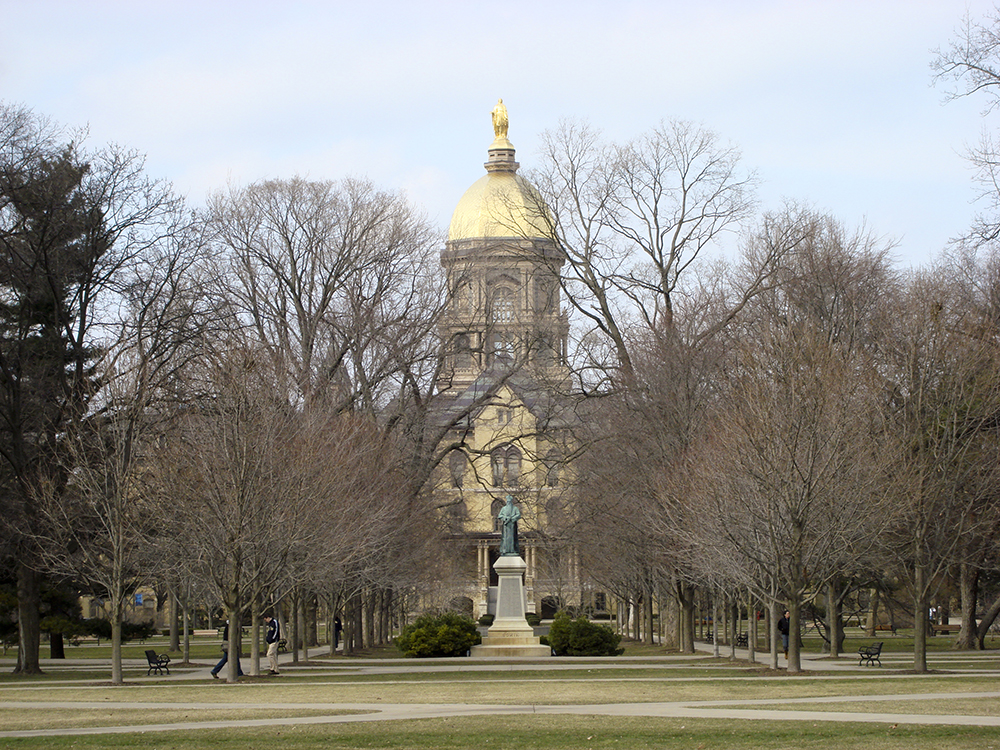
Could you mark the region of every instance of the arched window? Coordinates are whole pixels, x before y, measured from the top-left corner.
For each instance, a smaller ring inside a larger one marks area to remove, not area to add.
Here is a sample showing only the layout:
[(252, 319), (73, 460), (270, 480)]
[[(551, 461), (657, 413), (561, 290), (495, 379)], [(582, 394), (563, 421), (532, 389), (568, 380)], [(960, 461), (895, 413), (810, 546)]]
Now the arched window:
[(517, 486), (521, 470), (521, 452), (514, 446), (509, 444), (495, 449), (491, 454), (491, 461), (493, 485), (497, 487)]
[(546, 471), (545, 482), (545, 486), (554, 487), (559, 485), (562, 458), (558, 450), (554, 449), (547, 453), (543, 463)]
[(459, 450), (454, 450), (449, 456), (449, 468), (453, 487), (462, 488), (467, 465), (467, 460), (465, 454)]
[(516, 300), (515, 292), (511, 289), (507, 287), (498, 287), (494, 292), (492, 301), (493, 311), (493, 321), (499, 323), (508, 323), (513, 322), (515, 318)]

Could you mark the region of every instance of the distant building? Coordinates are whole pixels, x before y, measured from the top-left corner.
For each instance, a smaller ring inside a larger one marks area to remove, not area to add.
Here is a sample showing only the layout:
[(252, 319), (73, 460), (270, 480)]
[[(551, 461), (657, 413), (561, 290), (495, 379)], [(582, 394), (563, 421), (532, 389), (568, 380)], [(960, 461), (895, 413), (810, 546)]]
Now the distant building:
[(483, 176), (466, 191), (454, 211), (441, 261), (447, 275), (450, 303), (439, 329), (447, 353), (446, 368), (438, 384), (446, 405), (437, 415), (443, 422), (459, 418), (450, 438), (456, 448), (446, 457), (438, 477), (434, 499), (444, 515), (452, 543), (448, 554), (456, 566), (451, 581), (463, 589), (449, 604), (470, 606), (475, 617), (492, 611), (490, 593), (497, 580), (492, 565), (498, 556), (500, 535), (495, 516), (509, 493), (523, 513), (519, 531), (520, 551), (528, 566), (525, 576), (527, 611), (549, 616), (560, 606), (581, 603), (583, 582), (576, 552), (560, 534), (571, 514), (568, 489), (573, 483), (570, 459), (573, 449), (574, 402), (567, 397), (569, 378), (567, 362), (568, 319), (561, 307), (560, 267), (564, 263), (551, 238), (550, 213), (533, 186), (518, 175), (514, 147), (506, 136), (506, 109), (501, 130), (497, 128)]

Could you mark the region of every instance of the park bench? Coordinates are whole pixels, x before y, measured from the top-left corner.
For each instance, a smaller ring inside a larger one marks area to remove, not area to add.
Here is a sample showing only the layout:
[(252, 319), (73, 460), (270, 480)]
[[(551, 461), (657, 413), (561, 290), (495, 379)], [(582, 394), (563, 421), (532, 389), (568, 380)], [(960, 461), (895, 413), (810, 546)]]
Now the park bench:
[(881, 668), (880, 653), (884, 642), (876, 642), (869, 646), (863, 646), (859, 647), (859, 667), (864, 661), (869, 666), (874, 666), (876, 661)]
[(288, 648), (288, 643), (286, 638), (282, 638), (278, 640), (278, 646), (277, 650), (279, 653), (283, 653), (287, 652)]
[(748, 633), (738, 633), (735, 639), (737, 647), (748, 647)]
[(961, 628), (961, 624), (932, 624), (932, 634), (938, 634), (955, 632), (959, 632)]
[(145, 653), (149, 667), (146, 674), (149, 675), (155, 670), (157, 674), (162, 674), (165, 669), (168, 675), (169, 671), (168, 665), (170, 661), (170, 656), (166, 654), (157, 655), (154, 650), (146, 650)]

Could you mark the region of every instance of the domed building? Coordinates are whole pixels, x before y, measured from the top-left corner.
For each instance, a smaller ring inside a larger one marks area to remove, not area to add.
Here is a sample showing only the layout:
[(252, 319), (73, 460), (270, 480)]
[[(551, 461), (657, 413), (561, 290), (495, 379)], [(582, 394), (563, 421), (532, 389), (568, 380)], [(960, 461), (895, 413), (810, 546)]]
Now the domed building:
[(509, 494), (521, 511), (519, 526), (520, 553), (527, 565), (525, 576), (527, 611), (549, 616), (557, 607), (581, 602), (581, 580), (576, 555), (559, 534), (570, 513), (567, 489), (572, 480), (567, 461), (571, 454), (574, 411), (566, 393), (569, 377), (567, 362), (568, 319), (561, 307), (560, 270), (563, 260), (551, 238), (551, 215), (536, 189), (519, 175), (514, 147), (507, 137), (507, 114), (501, 100), (494, 112), (494, 142), (489, 146), (486, 173), (465, 192), (454, 211), (442, 259), (451, 298), (439, 331), (446, 348), (446, 365), (437, 383), (446, 405), (438, 417), (450, 427), (449, 452), (442, 465), (435, 491), (436, 505), (442, 510), (452, 543), (448, 557), (458, 563), (452, 579), (465, 589), (459, 597), (476, 617), (493, 610), (491, 594), (497, 579), (492, 567), (499, 554), (500, 531), (495, 517)]

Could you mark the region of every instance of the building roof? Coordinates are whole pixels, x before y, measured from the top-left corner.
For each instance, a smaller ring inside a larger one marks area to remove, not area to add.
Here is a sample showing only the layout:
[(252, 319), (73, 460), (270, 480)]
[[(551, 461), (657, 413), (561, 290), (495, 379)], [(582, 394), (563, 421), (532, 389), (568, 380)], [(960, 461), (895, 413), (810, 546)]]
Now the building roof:
[(549, 430), (556, 430), (572, 426), (577, 420), (574, 399), (558, 393), (549, 385), (541, 383), (525, 371), (512, 372), (502, 367), (493, 367), (484, 371), (465, 389), (443, 399), (438, 408), (436, 422), (441, 425), (452, 423), (459, 429), (470, 426), (484, 408), (495, 403), (494, 399), (504, 387), (508, 388), (532, 415)]

